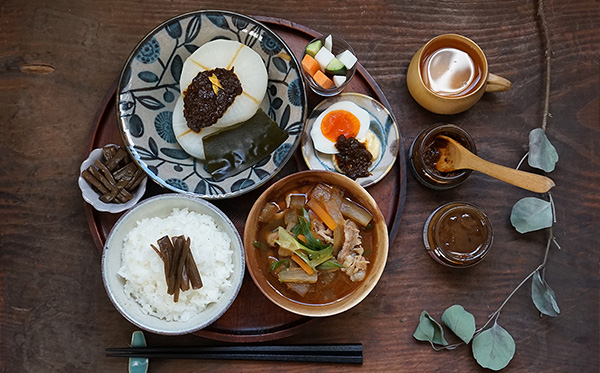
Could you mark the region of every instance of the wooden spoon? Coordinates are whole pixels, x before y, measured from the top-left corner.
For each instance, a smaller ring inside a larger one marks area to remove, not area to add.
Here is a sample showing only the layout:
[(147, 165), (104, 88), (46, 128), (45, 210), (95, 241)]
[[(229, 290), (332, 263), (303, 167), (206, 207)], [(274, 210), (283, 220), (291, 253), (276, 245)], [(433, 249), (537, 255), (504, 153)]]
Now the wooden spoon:
[(436, 144), (440, 153), (440, 157), (435, 164), (436, 169), (442, 172), (448, 172), (463, 169), (470, 169), (475, 170), (524, 189), (539, 193), (545, 193), (555, 186), (554, 182), (550, 178), (540, 175), (510, 168), (492, 163), (482, 159), (474, 154), (450, 137), (439, 135)]

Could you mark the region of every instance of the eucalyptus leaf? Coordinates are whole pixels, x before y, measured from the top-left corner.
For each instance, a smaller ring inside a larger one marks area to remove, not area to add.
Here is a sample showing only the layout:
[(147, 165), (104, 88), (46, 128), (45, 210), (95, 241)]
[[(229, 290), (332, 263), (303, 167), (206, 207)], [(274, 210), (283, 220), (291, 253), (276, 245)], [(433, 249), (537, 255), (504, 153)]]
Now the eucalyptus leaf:
[(532, 167), (544, 170), (546, 172), (554, 171), (555, 165), (559, 158), (555, 147), (551, 144), (542, 128), (536, 128), (531, 131), (529, 135), (529, 147), (528, 164)]
[(551, 203), (535, 197), (526, 197), (516, 202), (512, 209), (510, 219), (511, 223), (519, 233), (525, 233), (551, 227), (553, 223), (553, 219)]
[(476, 329), (475, 319), (473, 315), (465, 310), (461, 305), (453, 305), (444, 311), (442, 318), (442, 322), (449, 328), (462, 340), (467, 344), (471, 341)]
[(513, 357), (515, 352), (515, 342), (511, 335), (503, 328), (496, 323), (492, 327), (478, 334), (473, 340), (472, 347), (473, 355), (477, 361), (482, 367), (497, 371), (506, 367)]
[(443, 330), (440, 324), (427, 313), (427, 311), (422, 311), (419, 324), (416, 329), (413, 335), (416, 340), (423, 341), (429, 341), (432, 345), (437, 344), (446, 346), (448, 343), (445, 339), (443, 335)]
[(554, 292), (540, 275), (539, 271), (536, 271), (532, 279), (532, 294), (531, 294), (533, 302), (538, 310), (542, 313), (548, 316), (555, 317), (560, 314), (560, 310), (558, 306)]

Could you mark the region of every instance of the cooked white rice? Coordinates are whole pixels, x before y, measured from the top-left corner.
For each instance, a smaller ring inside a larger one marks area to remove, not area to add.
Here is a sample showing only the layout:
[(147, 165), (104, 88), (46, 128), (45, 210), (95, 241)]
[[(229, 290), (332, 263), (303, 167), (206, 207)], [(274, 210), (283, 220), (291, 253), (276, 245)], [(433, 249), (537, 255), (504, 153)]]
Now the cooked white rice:
[[(125, 281), (124, 290), (126, 294), (131, 296), (142, 306), (143, 312), (170, 321), (178, 321), (185, 322), (203, 310), (212, 302), (217, 302), (226, 290), (232, 286), (231, 278), (233, 271), (233, 253), (230, 237), (220, 229), (212, 217), (186, 209), (174, 209), (168, 217), (164, 218), (155, 217), (141, 220), (127, 235), (124, 240), (122, 255), (122, 265), (118, 273)], [(173, 236), (184, 235), (191, 239), (191, 250), (203, 282), (203, 287), (197, 290), (191, 289), (180, 293), (178, 302), (173, 302), (173, 296), (168, 294), (163, 261), (151, 247), (151, 243), (157, 247), (157, 240), (166, 235)]]

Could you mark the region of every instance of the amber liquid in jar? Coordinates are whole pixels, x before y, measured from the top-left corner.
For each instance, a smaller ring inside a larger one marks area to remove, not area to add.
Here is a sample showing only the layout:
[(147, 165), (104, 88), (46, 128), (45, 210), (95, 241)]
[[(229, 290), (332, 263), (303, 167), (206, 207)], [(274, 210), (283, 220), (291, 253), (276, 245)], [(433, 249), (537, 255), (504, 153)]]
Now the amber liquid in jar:
[(484, 63), (476, 53), (458, 40), (451, 40), (441, 39), (427, 46), (420, 64), (421, 78), (429, 90), (441, 96), (448, 97), (459, 97), (467, 95), (477, 90), (483, 80)]
[(441, 190), (449, 189), (464, 183), (473, 170), (458, 170), (450, 172), (443, 172), (439, 171), (435, 168), (435, 164), (440, 157), (440, 153), (438, 149), (441, 145), (439, 135), (444, 135), (454, 139), (473, 153), (477, 154), (475, 143), (469, 134), (461, 128), (452, 124), (437, 124), (429, 127), (422, 131), (414, 140), (409, 151), (409, 163), (411, 171), (417, 180), (422, 184), (432, 189)]
[(441, 264), (452, 267), (469, 267), (476, 264), (486, 256), (491, 246), (493, 237), (492, 228), (488, 218), (481, 210), (474, 205), (463, 202), (454, 202), (442, 206), (433, 212), (426, 222), (423, 234), (426, 249), (432, 258)]

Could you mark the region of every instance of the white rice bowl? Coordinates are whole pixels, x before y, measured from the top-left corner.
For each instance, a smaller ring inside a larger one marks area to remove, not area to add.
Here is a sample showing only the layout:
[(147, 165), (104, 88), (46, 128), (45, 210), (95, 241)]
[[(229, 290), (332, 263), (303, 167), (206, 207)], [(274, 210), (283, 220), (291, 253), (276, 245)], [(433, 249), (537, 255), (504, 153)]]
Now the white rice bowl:
[[(225, 232), (221, 230), (210, 216), (190, 211), (186, 208), (182, 210), (176, 208), (166, 219), (158, 217), (142, 219), (125, 237), (122, 254), (122, 266), (117, 273), (125, 279), (124, 292), (136, 299), (142, 307), (143, 312), (171, 321), (188, 321), (196, 314), (204, 310), (208, 304), (217, 301), (232, 284), (230, 279), (233, 272), (231, 241)], [(166, 235), (171, 237), (183, 235), (191, 239), (191, 250), (203, 283), (203, 287), (180, 292), (178, 303), (173, 301), (173, 296), (168, 294), (163, 262), (150, 245), (158, 246), (156, 241)]]
[[(185, 334), (201, 329), (218, 319), (230, 306), (240, 289), (244, 273), (243, 247), (238, 232), (228, 218), (213, 205), (201, 199), (181, 194), (164, 194), (143, 201), (119, 219), (107, 238), (103, 255), (103, 278), (108, 295), (115, 306), (130, 322), (146, 330), (161, 334)], [(180, 292), (178, 303), (173, 301), (173, 296), (168, 294), (162, 260), (150, 245), (158, 246), (156, 241), (166, 235), (170, 237), (182, 235), (190, 238), (192, 252), (203, 282), (203, 287)]]

